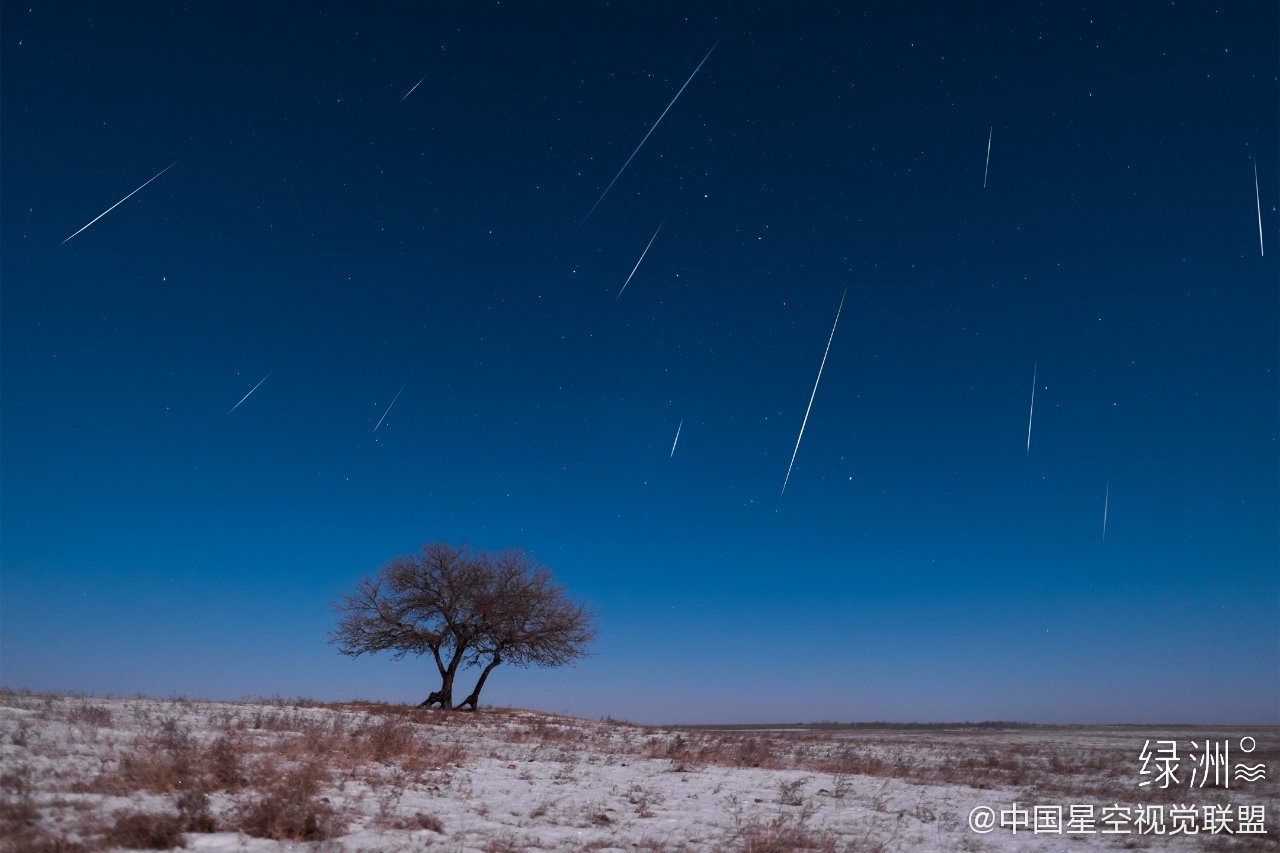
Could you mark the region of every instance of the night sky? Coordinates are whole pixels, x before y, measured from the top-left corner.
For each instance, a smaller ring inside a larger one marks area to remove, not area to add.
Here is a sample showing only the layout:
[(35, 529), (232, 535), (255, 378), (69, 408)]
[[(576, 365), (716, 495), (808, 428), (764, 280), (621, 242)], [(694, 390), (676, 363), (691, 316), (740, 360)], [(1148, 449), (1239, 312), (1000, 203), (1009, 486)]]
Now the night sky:
[[(0, 429), (3, 568), (0, 683), (11, 688), (226, 698), (270, 695), (419, 701), (439, 683), (430, 660), (344, 659), (327, 641), (334, 600), (393, 557), (436, 539), (532, 552), (599, 617), (593, 656), (571, 669), (494, 671), (487, 702), (649, 722), (825, 720), (1280, 723), (1280, 232), (1280, 6), (1268, 1), (1229, 3), (620, 4), (4, 3), (0, 37)], [(588, 218), (588, 212), (685, 82), (689, 83)], [(68, 236), (172, 163), (172, 168), (69, 241)], [(785, 493), (780, 494), (811, 393), (814, 400)]]

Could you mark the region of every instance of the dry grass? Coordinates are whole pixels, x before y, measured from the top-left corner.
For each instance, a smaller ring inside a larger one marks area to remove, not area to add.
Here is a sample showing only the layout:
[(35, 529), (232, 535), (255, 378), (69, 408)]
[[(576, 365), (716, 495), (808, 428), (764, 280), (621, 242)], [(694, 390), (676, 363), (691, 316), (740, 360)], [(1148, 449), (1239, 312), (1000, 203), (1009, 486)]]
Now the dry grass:
[(739, 830), (739, 849), (745, 853), (785, 853), (789, 851), (814, 850), (824, 853), (835, 853), (837, 845), (835, 838), (829, 834), (810, 830), (802, 820), (791, 819), (786, 816), (780, 815), (767, 822), (752, 822)]
[(201, 792), (238, 789), (246, 783), (241, 760), (246, 746), (226, 734), (207, 744), (197, 743), (187, 731), (171, 720), (163, 724), (156, 735), (122, 755), (114, 768), (105, 768), (90, 783), (75, 788), (80, 791), (124, 796), (140, 791), (163, 793), (188, 791)]
[(102, 705), (86, 705), (73, 705), (68, 714), (68, 720), (71, 724), (97, 727), (110, 726), (113, 721), (113, 716), (109, 709)]
[[(53, 759), (39, 737), (45, 726), (61, 723), (74, 727), (79, 740), (115, 735), (107, 758), (88, 776), (71, 774), (61, 789), (79, 796), (133, 797), (142, 794), (169, 795), (172, 807), (167, 811), (130, 810), (97, 818), (91, 813), (79, 816), (76, 833), (83, 841), (45, 829), (34, 795), (38, 787), (28, 762), (5, 767), (0, 776), (0, 849), (31, 851), (87, 851), (105, 846), (138, 849), (169, 849), (182, 844), (184, 833), (231, 831), (286, 842), (323, 841), (343, 831), (345, 824), (323, 794), (330, 785), (363, 781), (382, 798), (381, 823), (390, 828), (444, 832), (442, 821), (421, 811), (401, 816), (394, 807), (405, 787), (426, 780), (425, 774), (462, 764), (468, 752), (456, 739), (439, 737), (440, 714), (403, 707), (361, 703), (350, 705), (351, 714), (334, 713), (314, 703), (289, 704), (278, 702), (238, 712), (233, 704), (217, 711), (199, 733), (192, 730), (202, 719), (195, 704), (181, 699), (164, 704), (160, 714), (154, 702), (105, 704), (3, 691), (0, 701), (32, 712), (9, 731), (11, 746)], [(236, 799), (216, 817), (210, 809), (211, 796), (220, 793)]]
[(160, 814), (131, 811), (118, 815), (114, 823), (106, 830), (103, 839), (108, 845), (140, 850), (166, 850), (185, 846), (182, 818), (175, 814)]
[[(110, 847), (170, 849), (187, 834), (224, 831), (288, 843), (319, 842), (346, 834), (348, 826), (416, 833), (414, 844), (440, 843), (514, 851), (538, 843), (529, 826), (581, 828), (580, 849), (600, 849), (619, 836), (638, 849), (683, 849), (689, 843), (750, 851), (900, 848), (896, 826), (925, 827), (969, 841), (960, 817), (909, 786), (1015, 792), (1021, 802), (1130, 801), (1135, 797), (1137, 752), (1116, 748), (1157, 732), (1114, 731), (1078, 739), (1073, 731), (982, 727), (940, 731), (908, 728), (763, 731), (657, 728), (508, 709), (455, 714), (366, 701), (332, 705), (275, 701), (253, 705), (50, 697), (0, 691), (0, 706), (21, 711), (0, 719), (0, 849), (80, 853)], [(709, 778), (763, 779), (744, 799), (745, 811), (699, 842), (643, 842), (645, 821), (680, 807), (675, 791)], [(498, 761), (521, 786), (541, 787), (516, 810), (484, 793), (484, 778), (474, 767)], [(576, 800), (570, 794), (599, 779), (591, 764), (613, 768), (640, 765), (646, 775)], [(459, 801), (472, 819), (516, 818), (514, 833), (491, 825), (491, 835), (476, 843), (471, 821), (453, 823)], [(831, 810), (860, 810), (874, 826), (851, 843), (848, 828), (831, 822)], [(1274, 768), (1280, 761), (1274, 737), (1260, 737), (1256, 759)], [(1183, 788), (1142, 790), (1145, 802), (1171, 802), (1187, 795)], [(139, 800), (136, 808), (120, 811), (120, 796)], [(437, 812), (432, 797), (447, 798), (452, 805)], [(746, 771), (724, 776), (722, 766)], [(820, 829), (809, 818), (821, 811)]]
[(670, 760), (677, 773), (708, 766), (748, 767), (775, 770), (798, 770), (841, 777), (856, 776), (895, 779), (916, 784), (963, 785), (981, 790), (1051, 785), (1060, 794), (1122, 797), (1132, 793), (1133, 756), (1075, 745), (1030, 742), (1016, 752), (989, 739), (990, 729), (980, 729), (981, 735), (960, 734), (944, 748), (933, 730), (905, 731), (803, 732), (777, 732), (755, 733), (709, 730), (679, 731), (648, 730), (648, 739), (634, 752), (643, 757)]
[(326, 840), (337, 833), (338, 825), (333, 809), (318, 796), (326, 775), (320, 765), (309, 763), (286, 773), (282, 773), (258, 791), (258, 796), (240, 807), (235, 828), (250, 836), (285, 841), (305, 842)]

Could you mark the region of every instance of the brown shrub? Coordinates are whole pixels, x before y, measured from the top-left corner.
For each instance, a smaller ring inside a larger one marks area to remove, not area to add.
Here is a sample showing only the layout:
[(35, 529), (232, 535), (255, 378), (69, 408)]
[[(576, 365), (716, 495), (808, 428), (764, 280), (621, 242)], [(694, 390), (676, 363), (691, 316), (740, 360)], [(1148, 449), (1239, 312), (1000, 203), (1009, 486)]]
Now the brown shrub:
[(68, 713), (68, 722), (79, 725), (86, 725), (98, 727), (111, 725), (113, 718), (111, 711), (103, 705), (93, 705), (75, 704)]
[(192, 790), (181, 793), (174, 799), (183, 832), (210, 833), (218, 831), (217, 823), (209, 811), (209, 799), (206, 793)]
[(238, 829), (251, 836), (284, 841), (322, 841), (335, 835), (335, 819), (332, 807), (317, 796), (323, 779), (321, 767), (311, 762), (276, 780), (266, 788), (256, 800), (241, 807), (238, 817)]
[(145, 748), (123, 756), (115, 773), (103, 773), (89, 785), (89, 789), (98, 792), (125, 795), (142, 790), (160, 793), (193, 787), (196, 776), (189, 753), (153, 748)]
[(0, 836), (9, 846), (0, 846), (0, 850), (20, 851), (20, 853), (87, 853), (88, 849), (84, 844), (51, 833), (39, 826), (31, 826), (11, 831), (7, 826), (0, 832)]
[(884, 760), (857, 747), (845, 747), (840, 752), (821, 761), (815, 763), (815, 769), (826, 773), (877, 776), (892, 775), (890, 766)]
[(223, 735), (203, 749), (186, 735), (163, 732), (150, 743), (136, 745), (134, 749), (122, 756), (115, 770), (102, 772), (90, 782), (73, 785), (73, 790), (119, 795), (127, 795), (142, 791), (161, 793), (187, 791), (203, 793), (212, 790), (237, 790), (246, 783), (241, 754), (241, 745), (229, 735)]
[(205, 756), (206, 769), (214, 788), (234, 790), (244, 785), (245, 779), (241, 758), (241, 746), (227, 734), (212, 742), (206, 751)]
[(741, 831), (742, 850), (746, 853), (787, 853), (798, 850), (817, 850), (826, 853), (836, 853), (836, 840), (827, 833), (814, 833), (801, 824), (789, 822), (784, 817), (780, 816), (766, 824), (750, 824)]
[(135, 811), (118, 814), (114, 822), (105, 832), (105, 840), (111, 845), (133, 849), (166, 850), (185, 846), (181, 818), (175, 814), (160, 814)]
[(379, 763), (387, 763), (392, 760), (401, 759), (413, 754), (419, 746), (414, 727), (400, 717), (387, 717), (365, 727), (361, 734), (359, 749), (366, 758)]
[(428, 830), (444, 835), (444, 825), (440, 818), (421, 812), (417, 812), (411, 817), (398, 817), (388, 823), (388, 828), (411, 831), (416, 830)]
[(419, 765), (433, 769), (439, 769), (452, 765), (459, 766), (467, 760), (468, 753), (465, 747), (457, 743), (437, 743), (430, 745), (418, 754)]
[(775, 744), (760, 737), (748, 737), (741, 740), (731, 752), (731, 761), (738, 766), (747, 767), (775, 767), (778, 763)]

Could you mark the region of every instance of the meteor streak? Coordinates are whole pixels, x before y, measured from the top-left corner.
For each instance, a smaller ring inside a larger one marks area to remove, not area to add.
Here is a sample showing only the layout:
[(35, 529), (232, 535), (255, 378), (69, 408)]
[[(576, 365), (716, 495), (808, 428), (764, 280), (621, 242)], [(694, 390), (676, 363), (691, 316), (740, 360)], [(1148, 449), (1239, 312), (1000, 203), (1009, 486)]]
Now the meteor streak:
[(987, 186), (991, 148), (993, 133), (993, 125), (989, 131), (989, 137), (986, 158), (986, 165), (984, 169), (984, 179), (983, 188), (985, 189)]
[(718, 39), (698, 65), (654, 123), (605, 189), (579, 225), (579, 227), (588, 220), (653, 132), (693, 79), (719, 43)]
[(402, 102), (408, 98), (425, 79), (425, 77), (414, 84), (402, 98), (401, 101)]
[(656, 230), (633, 268), (616, 297), (615, 300), (619, 299), (642, 262), (649, 249), (652, 245), (661, 229), (665, 223), (661, 223)]
[(673, 457), (680, 435), (682, 428), (683, 420), (681, 420), (678, 426), (677, 432), (675, 435), (675, 437), (669, 458)]
[(847, 287), (841, 300), (818, 373), (798, 436), (781, 492), (780, 497), (785, 494), (785, 489), (789, 480), (812, 406), (834, 335), (847, 293)]
[(1034, 414), (1034, 404), (1036, 385), (1036, 379), (1038, 368), (1038, 360), (1033, 367), (1033, 383), (1031, 395), (1030, 407), (1026, 443), (1026, 450), (1028, 457), (1031, 440), (1032, 423)]
[(378, 422), (373, 431), (376, 432), (393, 406), (404, 389), (407, 385), (407, 380), (402, 386), (393, 399)]
[(178, 161), (175, 161), (133, 191), (105, 210), (92, 220), (64, 240), (60, 245), (63, 245), (87, 229), (153, 181), (169, 170)]
[(1256, 158), (1254, 161), (1255, 183), (1255, 197), (1257, 208), (1260, 251), (1260, 256), (1265, 256), (1263, 244), (1263, 236), (1262, 221), (1260, 203), (1260, 195), (1258, 185), (1258, 179), (1256, 162)]
[(269, 373), (261, 380), (228, 411), (228, 415), (232, 413), (260, 387), (271, 374)]
[(1102, 526), (1102, 538), (1105, 543), (1107, 526), (1109, 503), (1109, 479), (1106, 485), (1106, 489), (1104, 497), (1104, 510)]

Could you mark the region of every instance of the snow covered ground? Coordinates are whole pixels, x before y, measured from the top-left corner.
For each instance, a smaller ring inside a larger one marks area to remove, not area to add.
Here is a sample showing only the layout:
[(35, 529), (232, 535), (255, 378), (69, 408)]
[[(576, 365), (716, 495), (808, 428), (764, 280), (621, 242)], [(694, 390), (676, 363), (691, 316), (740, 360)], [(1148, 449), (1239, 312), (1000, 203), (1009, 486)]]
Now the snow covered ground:
[[(0, 692), (0, 842), (22, 852), (131, 849), (396, 851), (663, 850), (1078, 850), (1082, 848), (1212, 850), (1280, 848), (1280, 828), (1275, 821), (1280, 755), (1278, 730), (1132, 727), (1049, 728), (1035, 727), (724, 729), (654, 728), (508, 709), (449, 714), (372, 703), (242, 702), (66, 697)], [(1197, 759), (1193, 744), (1230, 744), (1230, 762), (1264, 763), (1267, 779), (1199, 788), (1190, 782)], [(1160, 742), (1177, 741), (1179, 782), (1163, 788), (1139, 757), (1148, 741), (1155, 760)], [(969, 825), (974, 810), (986, 806), (1006, 822), (1028, 820), (1025, 826), (978, 832)], [(1046, 821), (1061, 807), (1059, 831), (1033, 831), (1036, 806)], [(1162, 818), (1163, 835), (1141, 830), (1137, 815)], [(1263, 825), (1250, 825), (1258, 806), (1267, 808)]]

